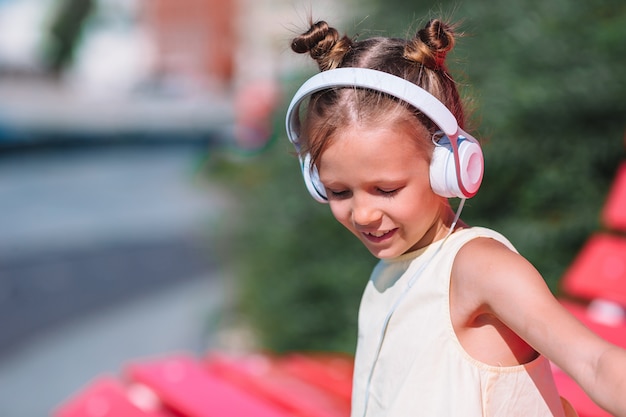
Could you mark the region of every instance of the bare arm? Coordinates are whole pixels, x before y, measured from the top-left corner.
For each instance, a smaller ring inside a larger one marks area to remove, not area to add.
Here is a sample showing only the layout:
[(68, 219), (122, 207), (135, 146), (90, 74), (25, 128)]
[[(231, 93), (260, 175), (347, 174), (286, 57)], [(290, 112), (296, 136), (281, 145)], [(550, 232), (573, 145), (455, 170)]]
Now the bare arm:
[[(588, 388), (585, 389), (593, 400), (615, 416), (622, 417), (626, 416), (626, 365), (626, 350), (610, 345), (605, 347), (603, 352), (599, 356), (594, 368), (590, 373), (593, 378), (588, 383)], [(584, 382), (579, 382), (582, 387)]]
[(462, 279), (472, 283), (476, 304), (481, 305), (485, 312), (496, 317), (536, 350), (549, 359), (571, 376), (597, 404), (616, 416), (626, 417), (626, 350), (617, 347), (598, 337), (574, 317), (555, 299), (539, 273), (529, 262), (493, 239), (477, 239), (468, 243), (459, 253), (455, 262), (455, 269)]

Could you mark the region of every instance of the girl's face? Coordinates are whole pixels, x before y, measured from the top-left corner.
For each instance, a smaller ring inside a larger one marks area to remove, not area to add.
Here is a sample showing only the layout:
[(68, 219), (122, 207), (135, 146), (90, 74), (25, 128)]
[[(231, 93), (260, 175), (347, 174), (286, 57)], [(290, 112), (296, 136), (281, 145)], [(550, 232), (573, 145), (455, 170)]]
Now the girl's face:
[(325, 186), (331, 210), (335, 218), (362, 241), (371, 253), (378, 258), (394, 258), (407, 252), (421, 248), (445, 236), (446, 231), (443, 217), (448, 211), (447, 201), (433, 192), (430, 185), (428, 160), (418, 148), (408, 130), (400, 125), (388, 127), (374, 127), (353, 125), (338, 131), (330, 144), (320, 157), (318, 167), (321, 181)]

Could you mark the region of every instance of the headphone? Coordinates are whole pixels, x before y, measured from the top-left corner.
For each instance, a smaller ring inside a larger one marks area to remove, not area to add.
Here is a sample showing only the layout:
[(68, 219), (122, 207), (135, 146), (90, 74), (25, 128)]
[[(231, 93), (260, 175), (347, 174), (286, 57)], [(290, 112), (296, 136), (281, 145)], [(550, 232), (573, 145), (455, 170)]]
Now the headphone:
[(480, 187), (484, 170), (484, 161), (481, 148), (477, 140), (459, 127), (456, 119), (449, 109), (435, 97), (420, 87), (404, 79), (385, 72), (371, 69), (350, 67), (333, 69), (316, 74), (305, 82), (296, 92), (288, 108), (286, 118), (286, 129), (288, 137), (298, 153), (302, 172), (307, 189), (313, 198), (322, 203), (328, 202), (325, 188), (319, 178), (318, 168), (311, 164), (310, 154), (301, 152), (300, 133), (301, 126), (300, 105), (313, 94), (322, 90), (334, 88), (353, 87), (369, 89), (388, 94), (413, 106), (435, 123), (443, 135), (440, 140), (436, 142), (430, 166), (430, 179), (431, 187), (436, 194), (445, 197), (469, 198), (474, 196)]

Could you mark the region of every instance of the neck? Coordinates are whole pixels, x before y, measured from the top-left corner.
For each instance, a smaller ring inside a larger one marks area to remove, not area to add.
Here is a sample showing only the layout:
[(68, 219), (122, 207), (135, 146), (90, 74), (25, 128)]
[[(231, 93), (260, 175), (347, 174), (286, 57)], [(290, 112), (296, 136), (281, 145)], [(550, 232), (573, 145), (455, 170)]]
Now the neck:
[(455, 230), (462, 229), (468, 226), (459, 218), (455, 223), (456, 214), (451, 207), (447, 201), (444, 205), (442, 205), (441, 213), (438, 219), (437, 224), (436, 232), (433, 240), (439, 240), (445, 238), (449, 233), (453, 233)]

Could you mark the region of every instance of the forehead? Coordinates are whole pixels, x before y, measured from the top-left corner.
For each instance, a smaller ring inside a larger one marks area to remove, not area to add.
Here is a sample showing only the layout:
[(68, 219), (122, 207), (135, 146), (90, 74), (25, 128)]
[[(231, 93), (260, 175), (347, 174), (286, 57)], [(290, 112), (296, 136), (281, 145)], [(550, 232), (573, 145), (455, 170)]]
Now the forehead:
[(411, 155), (419, 154), (428, 158), (434, 145), (429, 132), (423, 125), (414, 119), (395, 118), (385, 122), (366, 120), (355, 120), (337, 128), (327, 140), (328, 145), (323, 152), (334, 146), (348, 148), (356, 155), (361, 151), (365, 151), (372, 148), (377, 148), (376, 152), (380, 153), (380, 157), (397, 153), (403, 153)]
[(319, 169), (322, 180), (337, 176), (342, 177), (353, 176), (357, 173), (371, 177), (390, 175), (400, 175), (411, 170), (412, 166), (416, 165), (418, 161), (423, 161), (428, 164), (429, 158), (419, 145), (425, 138), (415, 138), (416, 131), (401, 125), (394, 125), (386, 127), (381, 127), (358, 124), (352, 124), (337, 131), (328, 146), (321, 155), (319, 163)]

